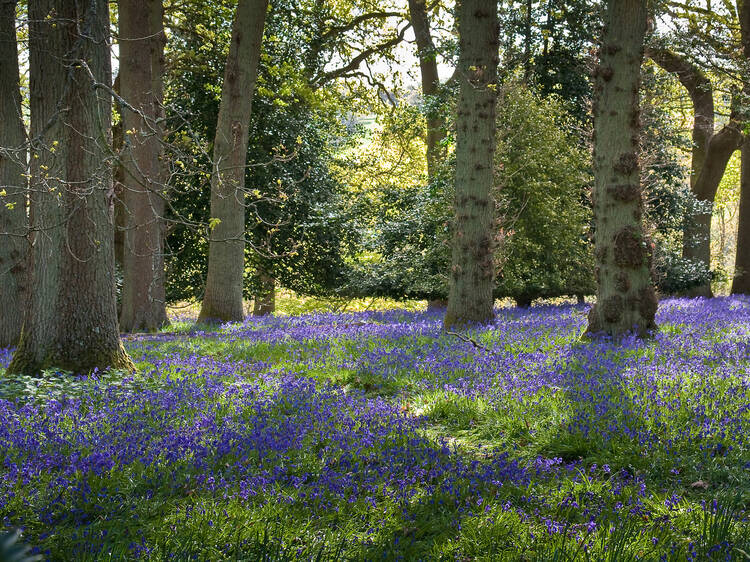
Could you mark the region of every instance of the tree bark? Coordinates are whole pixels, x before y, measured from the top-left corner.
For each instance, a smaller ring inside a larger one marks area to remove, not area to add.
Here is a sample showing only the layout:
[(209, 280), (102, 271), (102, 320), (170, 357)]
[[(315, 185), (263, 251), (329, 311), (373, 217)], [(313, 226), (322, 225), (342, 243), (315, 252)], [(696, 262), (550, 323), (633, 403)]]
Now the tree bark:
[[(420, 64), (422, 91), (423, 97), (428, 103), (430, 97), (438, 94), (440, 84), (435, 49), (431, 35), (425, 0), (409, 0), (410, 21), (414, 30)], [(445, 153), (441, 143), (445, 136), (445, 123), (437, 110), (428, 108), (427, 115), (426, 154), (428, 174), (428, 180), (434, 178), (438, 167), (444, 157)]]
[[(734, 152), (741, 147), (743, 137), (739, 123), (733, 115), (728, 124), (710, 138), (706, 151), (706, 156), (699, 174), (693, 186), (693, 193), (701, 204), (701, 208), (687, 225), (683, 235), (683, 257), (705, 264), (708, 269), (711, 263), (711, 224), (713, 213), (713, 206), (719, 186), (724, 175), (729, 160)], [(710, 281), (689, 291), (692, 296), (712, 296)]]
[(124, 172), (121, 197), (126, 219), (123, 261), (122, 311), (120, 318), (121, 329), (128, 332), (155, 331), (168, 324), (166, 311), (164, 277), (164, 182), (160, 116), (162, 104), (162, 68), (157, 65), (162, 44), (163, 27), (158, 20), (162, 13), (161, 0), (119, 0), (120, 68), (119, 72), (121, 95), (138, 113), (122, 106), (124, 145), (122, 156)]
[(639, 86), (647, 12), (645, 0), (607, 0), (604, 30), (595, 80), (594, 127), (594, 169), (595, 179), (594, 202), (597, 292), (597, 300), (590, 312), (587, 332), (591, 334), (604, 333), (615, 337), (631, 332), (643, 336), (656, 327), (654, 318), (658, 304), (650, 275), (651, 245), (644, 235), (642, 224), (642, 191), (640, 183), (639, 145), (640, 129)]
[(497, 4), (494, 0), (463, 0), (458, 4), (459, 49), (458, 78), (460, 85), (460, 96), (457, 108), (456, 176), (454, 208), (455, 215), (448, 305), (444, 321), (445, 328), (477, 323), (488, 323), (494, 318), (493, 304), (494, 272), (493, 249), (495, 219), (494, 215), (495, 205), (491, 194), (494, 174), (493, 159), (495, 144), (495, 107), (497, 95), (497, 69), (499, 53), (499, 30)]
[[(445, 149), (442, 143), (445, 137), (445, 129), (446, 125), (439, 109), (435, 107), (434, 97), (438, 95), (440, 86), (435, 46), (432, 39), (428, 14), (425, 0), (409, 0), (409, 7), (410, 21), (414, 30), (420, 66), (421, 80), (423, 99), (427, 105), (426, 116), (426, 156), (428, 179), (429, 183), (433, 180), (445, 156)], [(428, 299), (427, 310), (445, 309), (447, 302), (443, 299), (438, 297)], [(435, 304), (439, 302), (443, 302), (442, 306)]]
[(531, 53), (532, 45), (532, 24), (533, 0), (525, 0), (524, 23), (524, 58), (523, 62), (524, 76), (524, 84), (528, 86), (530, 84), (532, 71), (532, 57)]
[[(690, 179), (691, 190), (701, 205), (701, 209), (684, 227), (682, 257), (703, 264), (709, 270), (711, 265), (711, 228), (712, 208), (718, 188), (731, 155), (741, 144), (741, 134), (737, 122), (733, 119), (719, 131), (715, 133), (713, 92), (711, 82), (701, 69), (677, 54), (665, 49), (648, 49), (648, 56), (665, 71), (676, 74), (681, 83), (690, 96), (693, 107), (694, 119), (692, 134), (691, 174)], [(693, 288), (689, 293), (694, 296), (712, 296), (710, 281)]]
[(134, 368), (120, 341), (115, 304), (114, 275), (113, 182), (108, 148), (111, 144), (111, 98), (106, 88), (96, 88), (94, 82), (108, 86), (111, 82), (108, 4), (106, 0), (34, 0), (29, 2), (32, 175), (30, 206), (34, 235), (32, 257), (32, 275), (29, 310), (18, 347), (7, 372), (37, 374), (50, 367), (85, 373), (97, 369), (117, 368), (130, 370)]
[(731, 294), (750, 294), (750, 136), (743, 143), (741, 150), (740, 194), (737, 243), (735, 265), (735, 272), (731, 289)]
[(257, 75), (264, 24), (268, 0), (240, 0), (235, 15), (225, 73), (215, 139), (211, 188), (211, 229), (209, 235), (208, 271), (205, 292), (198, 322), (214, 322), (241, 321), (244, 317), (243, 294), (245, 215), (245, 171), (252, 100)]
[[(741, 150), (740, 195), (738, 233), (735, 266), (735, 273), (731, 290), (732, 294), (750, 294), (750, 135), (745, 135)], [(741, 40), (745, 62), (750, 65), (750, 0), (737, 0), (737, 12), (739, 17)], [(742, 119), (746, 125), (750, 122), (750, 110), (747, 110), (747, 106), (750, 102), (750, 75), (744, 75), (743, 98), (745, 109)]]
[[(125, 243), (125, 230), (127, 226), (127, 217), (125, 207), (123, 201), (123, 184), (125, 176), (125, 171), (122, 161), (119, 160), (113, 164), (113, 176), (115, 200), (114, 205), (114, 222), (115, 230), (114, 234), (115, 262), (122, 269), (124, 263)], [(122, 152), (124, 140), (124, 128), (122, 119), (123, 109), (119, 102), (115, 102), (117, 109), (121, 116), (120, 120), (117, 124), (113, 125), (113, 151), (118, 154)], [(120, 77), (118, 72), (113, 84), (113, 90), (118, 96), (121, 95), (120, 86)]]
[(261, 271), (260, 276), (260, 289), (256, 294), (254, 298), (253, 316), (264, 316), (275, 312), (275, 280), (273, 276)]
[(27, 196), (26, 163), (26, 136), (22, 116), (16, 31), (15, 22), (16, 0), (0, 0), (0, 300), (2, 307), (0, 314), (0, 348), (16, 345), (21, 332), (25, 307), (28, 243), (25, 237), (28, 232), (28, 221), (26, 211)]
[(703, 166), (709, 141), (714, 133), (714, 121), (715, 117), (712, 84), (703, 71), (698, 67), (672, 51), (662, 48), (648, 48), (645, 54), (667, 72), (675, 74), (690, 96), (693, 107), (694, 120), (692, 131), (692, 143), (690, 184), (693, 189)]

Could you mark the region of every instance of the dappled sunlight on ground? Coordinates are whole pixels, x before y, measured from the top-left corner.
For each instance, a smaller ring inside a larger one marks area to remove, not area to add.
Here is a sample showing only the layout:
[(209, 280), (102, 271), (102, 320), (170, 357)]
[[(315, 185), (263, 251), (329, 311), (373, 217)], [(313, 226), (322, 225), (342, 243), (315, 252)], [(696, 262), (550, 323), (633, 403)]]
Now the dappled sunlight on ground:
[[(499, 309), (494, 325), (470, 329), (465, 340), (442, 332), (440, 313), (396, 310), (261, 317), (213, 329), (189, 328), (127, 337), (126, 344), (140, 371), (135, 377), (100, 372), (89, 377), (9, 378), (0, 383), (0, 515), (5, 526), (24, 526), (27, 539), (54, 558), (74, 552), (116, 552), (159, 559), (172, 555), (233, 556), (246, 550), (264, 521), (282, 521), (284, 540), (306, 535), (316, 545), (322, 530), (346, 539), (345, 556), (356, 559), (496, 556), (532, 560), (575, 549), (603, 556), (612, 549), (612, 537), (624, 535), (629, 553), (641, 552), (641, 559), (726, 559), (748, 538), (744, 491), (750, 490), (750, 300), (743, 298), (664, 300), (657, 315), (661, 329), (651, 340), (583, 341), (587, 304)], [(702, 524), (730, 512), (726, 529), (709, 536)], [(222, 529), (210, 531), (199, 511), (219, 514)]]

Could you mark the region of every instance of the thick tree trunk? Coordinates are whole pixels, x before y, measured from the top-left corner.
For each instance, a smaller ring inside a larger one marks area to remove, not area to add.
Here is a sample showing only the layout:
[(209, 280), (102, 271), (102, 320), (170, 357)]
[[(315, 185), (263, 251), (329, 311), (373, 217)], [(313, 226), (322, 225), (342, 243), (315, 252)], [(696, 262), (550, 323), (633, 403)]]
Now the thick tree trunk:
[(121, 329), (128, 332), (143, 331), (155, 331), (167, 324), (164, 279), (164, 192), (160, 117), (162, 104), (161, 67), (154, 68), (160, 45), (155, 39), (163, 35), (163, 27), (151, 13), (162, 15), (161, 0), (119, 0), (120, 66), (119, 74), (121, 95), (137, 112), (125, 107), (121, 108), (125, 143), (122, 158), (124, 173), (121, 198), (125, 212), (126, 221), (123, 260), (122, 310), (120, 318)]
[(493, 159), (495, 144), (495, 114), (498, 54), (499, 48), (497, 3), (493, 0), (462, 0), (458, 7), (460, 51), (458, 69), (460, 92), (457, 110), (456, 178), (454, 208), (455, 213), (449, 295), (444, 324), (447, 328), (469, 324), (490, 322), (494, 318), (493, 303), (494, 273), (493, 248), (495, 217), (495, 206), (491, 193), (493, 186)]
[[(116, 313), (114, 284), (113, 185), (107, 146), (111, 144), (111, 98), (105, 89), (95, 88), (87, 67), (96, 82), (107, 85), (111, 83), (108, 4), (106, 0), (31, 0), (29, 4), (32, 162), (31, 218), (35, 232), (32, 256), (32, 274), (30, 305), (18, 348), (8, 368), (9, 372), (35, 374), (52, 367), (77, 372), (89, 372), (95, 369), (118, 368), (132, 370), (133, 366), (120, 341)], [(81, 59), (86, 65), (76, 64)]]
[(275, 281), (274, 277), (261, 271), (260, 276), (260, 288), (254, 297), (253, 316), (264, 316), (275, 312)]
[[(422, 90), (423, 98), (428, 102), (430, 97), (438, 94), (440, 83), (435, 48), (432, 40), (425, 0), (409, 0), (410, 21), (414, 30), (420, 64)], [(427, 113), (426, 155), (428, 172), (428, 178), (432, 179), (435, 175), (438, 167), (446, 154), (441, 143), (445, 136), (445, 124), (437, 109), (430, 109)]]
[(28, 246), (25, 236), (28, 231), (28, 221), (26, 211), (27, 181), (24, 175), (26, 170), (26, 139), (22, 116), (15, 20), (16, 0), (0, 0), (0, 195), (0, 265), (0, 302), (2, 306), (0, 313), (0, 348), (16, 345), (21, 332), (25, 307), (25, 298)]
[[(682, 257), (700, 263), (710, 270), (711, 223), (713, 203), (720, 183), (731, 155), (740, 145), (741, 135), (737, 122), (733, 119), (719, 131), (714, 133), (714, 113), (713, 92), (711, 82), (701, 69), (679, 55), (663, 48), (653, 48), (648, 50), (649, 57), (667, 72), (674, 73), (688, 92), (693, 106), (694, 118), (692, 137), (693, 146), (691, 158), (691, 169), (690, 184), (693, 193), (701, 205), (701, 209), (684, 225)], [(691, 289), (689, 293), (694, 296), (712, 296), (710, 281)]]
[(208, 271), (205, 292), (198, 322), (241, 321), (243, 317), (243, 293), (245, 217), (245, 173), (249, 123), (251, 114), (253, 93), (257, 74), (267, 4), (267, 0), (240, 0), (235, 15), (225, 73), (215, 139), (211, 188), (211, 228), (209, 236)]
[(650, 274), (651, 245), (644, 235), (642, 224), (642, 192), (640, 184), (639, 146), (640, 126), (639, 87), (644, 35), (646, 30), (646, 0), (608, 0), (598, 68), (596, 72), (594, 118), (594, 171), (595, 175), (594, 212), (596, 231), (595, 239), (597, 266), (597, 300), (589, 315), (588, 334), (605, 333), (616, 337), (629, 332), (645, 335), (654, 328), (657, 302)]
[(30, 128), (31, 155), (30, 162), (29, 218), (32, 229), (29, 274), (29, 294), (28, 307), (18, 348), (12, 360), (9, 371), (30, 372), (38, 371), (46, 362), (49, 344), (56, 336), (57, 321), (54, 317), (57, 305), (63, 247), (63, 209), (54, 194), (61, 193), (64, 187), (68, 142), (62, 142), (65, 133), (64, 120), (57, 110), (58, 103), (63, 105), (67, 71), (60, 53), (65, 53), (69, 48), (65, 29), (47, 17), (54, 12), (58, 3), (54, 0), (30, 1), (28, 6), (29, 16)]
[[(735, 266), (735, 272), (731, 292), (735, 294), (750, 294), (750, 135), (746, 135), (741, 148), (740, 197), (738, 233)], [(742, 46), (746, 65), (750, 63), (750, 0), (737, 0), (737, 11), (739, 19)], [(741, 117), (746, 126), (750, 120), (750, 112), (747, 108), (747, 104), (750, 104), (750, 75), (743, 76), (744, 82), (743, 92), (744, 96), (742, 105), (746, 107)]]
[(735, 266), (735, 272), (731, 290), (731, 294), (743, 294), (750, 295), (750, 137), (747, 137), (741, 148), (740, 196), (738, 233)]

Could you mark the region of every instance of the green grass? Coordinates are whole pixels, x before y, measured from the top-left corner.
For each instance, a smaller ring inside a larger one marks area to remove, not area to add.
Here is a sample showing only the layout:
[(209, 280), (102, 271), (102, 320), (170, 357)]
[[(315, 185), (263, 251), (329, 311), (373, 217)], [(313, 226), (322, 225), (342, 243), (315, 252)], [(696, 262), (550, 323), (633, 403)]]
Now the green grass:
[[(289, 501), (241, 500), (190, 486), (195, 474), (179, 473), (177, 488), (154, 469), (134, 464), (89, 479), (86, 483), (103, 500), (89, 506), (86, 528), (78, 528), (73, 517), (65, 513), (65, 493), (53, 528), (34, 520), (28, 523), (25, 539), (48, 550), (52, 559), (119, 560), (132, 556), (134, 544), (147, 544), (150, 560), (456, 560), (561, 561), (750, 560), (750, 543), (748, 470), (736, 456), (704, 453), (686, 445), (661, 453), (656, 446), (647, 457), (628, 435), (584, 434), (567, 426), (577, 416), (595, 415), (594, 405), (580, 400), (573, 389), (549, 384), (530, 395), (461, 394), (450, 387), (472, 373), (470, 359), (444, 378), (433, 372), (396, 369), (387, 376), (358, 360), (366, 351), (381, 350), (385, 358), (403, 348), (414, 350), (435, 345), (449, 351), (456, 341), (450, 336), (389, 339), (346, 337), (317, 342), (292, 340), (261, 342), (232, 338), (230, 328), (218, 329), (198, 338), (187, 323), (175, 323), (165, 332), (181, 336), (163, 341), (135, 338), (126, 343), (139, 364), (140, 375), (124, 383), (120, 373), (110, 373), (98, 382), (63, 376), (38, 379), (19, 376), (3, 382), (2, 396), (41, 405), (64, 396), (69, 400), (90, 392), (92, 384), (124, 387), (137, 391), (164, 385), (167, 377), (200, 376), (181, 373), (176, 360), (152, 375), (153, 365), (163, 357), (208, 357), (249, 364), (244, 376), (253, 381), (262, 373), (289, 373), (400, 405), (406, 414), (425, 420), (419, 434), (480, 463), (504, 451), (523, 462), (555, 458), (578, 463), (567, 478), (538, 478), (525, 485), (502, 485), (481, 497), (462, 490), (473, 511), (454, 504), (448, 495), (423, 503), (425, 491), (418, 481), (407, 506), (392, 499), (392, 490), (383, 489), (373, 501), (340, 502), (323, 511), (310, 512), (299, 505), (299, 490), (285, 489)], [(683, 404), (670, 411), (668, 423), (643, 415), (641, 379), (605, 379), (599, 392), (612, 397), (614, 406), (601, 423), (658, 434), (665, 443), (695, 429), (694, 414)], [(550, 353), (546, 366), (555, 365), (555, 350), (585, 345), (574, 332), (547, 331), (520, 341), (501, 333), (481, 332), (475, 340), (496, 352), (514, 355)], [(709, 376), (711, 370), (659, 381), (656, 387), (666, 396), (688, 393), (736, 393), (739, 380)], [(328, 461), (320, 449), (303, 447), (284, 461), (298, 465), (298, 471), (321, 471)], [(650, 491), (641, 500), (650, 515), (619, 516), (614, 504), (637, 499), (640, 484)], [(630, 358), (652, 361), (659, 357), (654, 346), (606, 355), (620, 363)], [(14, 497), (4, 506), (2, 514), (32, 514), (23, 496)], [(294, 402), (273, 404), (273, 414), (279, 422), (293, 413)], [(592, 527), (584, 510), (572, 504), (597, 506), (603, 515)], [(714, 411), (706, 401), (707, 418), (746, 414), (735, 411)], [(705, 333), (708, 342), (735, 337), (725, 330)], [(679, 336), (687, 327), (666, 323), (662, 333)], [(634, 481), (624, 486), (612, 475), (624, 469)], [(185, 418), (190, 424), (201, 414), (185, 404)], [(549, 518), (565, 526), (552, 534), (545, 525)], [(88, 553), (81, 545), (94, 540), (104, 547)], [(216, 415), (232, 415), (231, 402)]]

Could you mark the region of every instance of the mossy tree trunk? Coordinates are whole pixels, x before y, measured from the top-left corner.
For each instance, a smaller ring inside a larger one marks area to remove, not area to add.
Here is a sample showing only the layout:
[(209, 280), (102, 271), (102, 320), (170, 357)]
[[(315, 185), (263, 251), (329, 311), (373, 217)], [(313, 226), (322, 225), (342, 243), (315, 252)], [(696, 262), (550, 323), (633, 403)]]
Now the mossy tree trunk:
[(21, 332), (25, 307), (26, 265), (29, 246), (25, 236), (28, 231), (28, 221), (26, 211), (27, 194), (26, 165), (26, 136), (22, 118), (22, 109), (19, 85), (19, 70), (15, 22), (16, 0), (0, 0), (0, 300), (2, 307), (0, 313), (0, 348), (16, 345)]
[[(750, 294), (750, 135), (746, 134), (741, 149), (740, 194), (738, 235), (736, 252), (735, 271), (731, 292), (735, 294)], [(738, 0), (737, 4), (743, 53), (746, 65), (750, 65), (750, 0)], [(750, 67), (747, 71), (744, 77), (742, 122), (747, 126), (750, 122)]]
[(595, 81), (594, 124), (594, 164), (595, 184), (593, 202), (595, 225), (597, 300), (590, 312), (587, 333), (603, 333), (617, 337), (631, 331), (644, 336), (654, 328), (657, 303), (650, 272), (651, 245), (644, 235), (642, 224), (642, 191), (640, 183), (639, 147), (640, 131), (639, 84), (647, 13), (645, 0), (607, 0), (605, 23)]
[[(713, 205), (718, 188), (731, 155), (740, 145), (741, 135), (737, 121), (733, 118), (719, 131), (715, 133), (715, 115), (712, 84), (707, 76), (699, 67), (683, 57), (665, 48), (649, 48), (648, 55), (653, 61), (666, 71), (675, 74), (690, 96), (693, 108), (694, 118), (692, 132), (691, 174), (690, 179), (691, 189), (701, 207), (695, 215), (686, 222), (684, 230), (682, 257), (702, 264), (709, 270), (711, 263), (711, 222)], [(710, 282), (706, 282), (692, 289), (689, 293), (694, 296), (712, 296)]]
[(30, 75), (32, 156), (30, 208), (34, 232), (29, 310), (18, 347), (8, 368), (9, 372), (34, 374), (50, 367), (79, 372), (89, 372), (95, 369), (118, 368), (133, 370), (133, 365), (120, 342), (115, 301), (114, 270), (113, 187), (109, 147), (111, 143), (111, 97), (106, 89), (95, 87), (95, 83), (111, 85), (109, 13), (107, 0), (31, 0), (29, 4), (30, 38)]
[(495, 220), (495, 205), (492, 194), (494, 172), (493, 161), (495, 142), (495, 107), (497, 96), (497, 73), (499, 42), (498, 5), (494, 0), (462, 0), (458, 6), (459, 47), (458, 78), (460, 86), (456, 126), (456, 168), (454, 210), (455, 214), (448, 304), (444, 321), (445, 328), (477, 323), (488, 323), (494, 318), (493, 305), (494, 272), (493, 247)]
[(162, 68), (155, 66), (159, 59), (158, 51), (163, 49), (163, 26), (159, 20), (162, 13), (161, 0), (119, 0), (120, 64), (119, 76), (121, 97), (136, 111), (121, 106), (124, 137), (124, 146), (121, 157), (124, 170), (121, 195), (126, 221), (124, 233), (121, 329), (128, 332), (156, 331), (168, 323), (166, 311), (164, 277), (164, 188), (161, 118), (162, 98)]
[(244, 255), (245, 249), (245, 180), (249, 125), (260, 54), (267, 4), (267, 0), (240, 0), (235, 13), (230, 46), (225, 72), (215, 138), (211, 184), (211, 229), (209, 235), (208, 273), (203, 301), (198, 322), (212, 322), (241, 321), (244, 315), (243, 304)]

